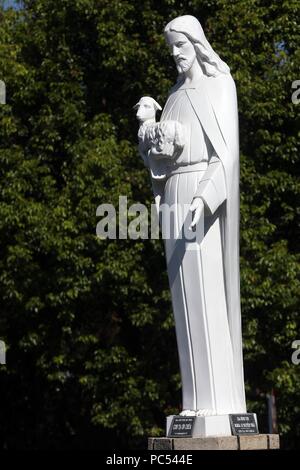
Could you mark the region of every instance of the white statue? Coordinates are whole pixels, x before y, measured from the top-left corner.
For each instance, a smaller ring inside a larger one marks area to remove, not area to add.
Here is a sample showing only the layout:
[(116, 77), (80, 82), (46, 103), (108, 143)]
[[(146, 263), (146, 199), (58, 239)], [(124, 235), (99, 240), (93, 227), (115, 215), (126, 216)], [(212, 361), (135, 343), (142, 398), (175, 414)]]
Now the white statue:
[[(177, 207), (174, 219), (170, 219), (173, 236), (164, 241), (175, 322), (183, 391), (183, 415), (202, 416), (215, 416), (246, 412), (243, 372), (239, 281), (239, 160), (238, 115), (236, 89), (228, 67), (213, 50), (206, 38), (198, 20), (191, 16), (182, 16), (171, 21), (165, 28), (165, 37), (179, 74), (177, 82), (171, 90), (159, 123), (155, 123), (155, 113), (160, 107), (151, 97), (142, 98), (137, 106), (137, 115), (143, 123), (139, 132), (140, 148), (145, 164), (149, 167), (154, 195), (157, 204)], [(193, 240), (183, 235), (183, 227), (189, 219), (189, 228), (195, 230), (200, 220), (204, 221), (204, 234), (201, 240)], [(164, 136), (169, 133), (169, 138), (158, 144), (157, 134), (165, 126)], [(146, 115), (141, 106), (146, 101), (153, 111)], [(144, 130), (148, 126), (148, 135)]]

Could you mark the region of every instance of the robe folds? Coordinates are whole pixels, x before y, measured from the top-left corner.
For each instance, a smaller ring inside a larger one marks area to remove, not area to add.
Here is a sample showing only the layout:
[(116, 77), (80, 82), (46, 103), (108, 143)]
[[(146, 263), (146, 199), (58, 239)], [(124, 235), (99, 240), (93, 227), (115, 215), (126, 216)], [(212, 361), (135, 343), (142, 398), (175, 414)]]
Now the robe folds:
[[(159, 179), (152, 178), (152, 185), (157, 207), (173, 207), (172, 217), (161, 212), (161, 224), (163, 229), (168, 225), (170, 236), (164, 239), (179, 355), (183, 394), (183, 409), (199, 411), (205, 415), (246, 412), (243, 371), (239, 276), (239, 160), (238, 115), (235, 84), (230, 74), (220, 74), (216, 77), (209, 77), (205, 75), (192, 86), (176, 85), (172, 88), (160, 120), (178, 120), (187, 128), (187, 141), (181, 156), (174, 162), (160, 162), (161, 170), (167, 176)], [(204, 203), (203, 224), (203, 235), (195, 240), (190, 239), (183, 227), (190, 222), (189, 206), (195, 197), (200, 197)]]

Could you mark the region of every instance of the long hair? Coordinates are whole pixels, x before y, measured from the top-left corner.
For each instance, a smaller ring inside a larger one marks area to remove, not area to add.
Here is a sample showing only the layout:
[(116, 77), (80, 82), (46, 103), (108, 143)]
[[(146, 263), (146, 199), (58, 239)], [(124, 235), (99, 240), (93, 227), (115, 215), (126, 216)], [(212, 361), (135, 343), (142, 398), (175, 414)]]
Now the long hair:
[[(190, 15), (184, 15), (176, 18), (167, 24), (164, 30), (165, 34), (170, 31), (181, 33), (185, 35), (192, 43), (196, 52), (197, 59), (204, 73), (208, 76), (217, 76), (220, 74), (230, 74), (230, 67), (225, 63), (213, 49), (207, 40), (199, 21), (194, 17)], [(183, 74), (179, 74), (179, 81), (182, 75)]]

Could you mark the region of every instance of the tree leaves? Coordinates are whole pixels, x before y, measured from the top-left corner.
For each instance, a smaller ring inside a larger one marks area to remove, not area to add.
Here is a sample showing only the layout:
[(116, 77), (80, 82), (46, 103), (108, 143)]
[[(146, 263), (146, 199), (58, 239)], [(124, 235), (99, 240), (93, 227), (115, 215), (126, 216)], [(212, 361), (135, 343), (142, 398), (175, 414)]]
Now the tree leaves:
[[(101, 441), (104, 447), (143, 447), (145, 436), (164, 434), (165, 415), (179, 411), (181, 400), (174, 326), (162, 243), (158, 240), (99, 240), (96, 236), (96, 207), (104, 202), (118, 207), (120, 194), (128, 197), (128, 205), (135, 202), (152, 203), (150, 181), (136, 151), (137, 124), (131, 108), (142, 95), (150, 94), (162, 104), (177, 75), (162, 36), (163, 26), (175, 16), (187, 13), (187, 5), (167, 0), (159, 2), (72, 0), (24, 0), (24, 10), (0, 10), (0, 77), (7, 85), (7, 104), (0, 107), (0, 289), (1, 301), (0, 338), (7, 343), (7, 366), (0, 366), (1, 396), (6, 405), (0, 412), (1, 445), (11, 448), (98, 448)], [(299, 238), (296, 234), (299, 181), (297, 173), (299, 116), (291, 98), (293, 81), (299, 78), (298, 25), (299, 1), (272, 3), (261, 0), (202, 1), (188, 1), (188, 12), (199, 18), (213, 47), (229, 65), (237, 84), (240, 116), (241, 172), (241, 284), (244, 338), (245, 373), (249, 410), (266, 413), (265, 395), (273, 388), (276, 394), (279, 427), (287, 446), (294, 446), (299, 432), (299, 368), (291, 362), (292, 344), (299, 332)], [(267, 431), (267, 420), (259, 422), (260, 431)]]

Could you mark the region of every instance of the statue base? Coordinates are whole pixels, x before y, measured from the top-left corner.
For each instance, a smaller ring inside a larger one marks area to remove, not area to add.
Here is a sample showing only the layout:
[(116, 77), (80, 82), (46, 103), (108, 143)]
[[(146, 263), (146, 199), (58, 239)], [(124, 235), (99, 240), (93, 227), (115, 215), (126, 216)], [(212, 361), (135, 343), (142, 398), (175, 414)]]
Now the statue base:
[[(229, 415), (221, 415), (217, 416), (196, 416), (194, 419), (194, 423), (192, 432), (191, 437), (199, 437), (222, 436), (231, 436), (231, 428), (230, 424)], [(177, 436), (170, 436), (170, 430), (173, 419), (176, 415), (167, 416), (166, 425), (166, 436), (175, 437)], [(183, 417), (179, 417), (182, 419)]]
[(148, 449), (151, 450), (267, 450), (280, 449), (279, 434), (258, 434), (257, 419), (256, 414), (252, 413), (243, 413), (245, 414), (209, 416), (198, 416), (194, 417), (173, 415), (167, 417), (166, 424), (166, 437), (148, 439)]
[(257, 418), (255, 413), (243, 413), (241, 414), (206, 416), (197, 416), (193, 417), (177, 415), (172, 415), (167, 417), (166, 428), (166, 437), (196, 437), (227, 436), (243, 434), (258, 434)]
[(148, 438), (148, 450), (175, 450), (173, 451), (195, 450), (272, 450), (279, 449), (280, 445), (279, 436), (278, 434), (260, 434), (256, 435), (232, 436), (217, 436), (194, 438), (171, 438), (167, 437), (157, 438)]

